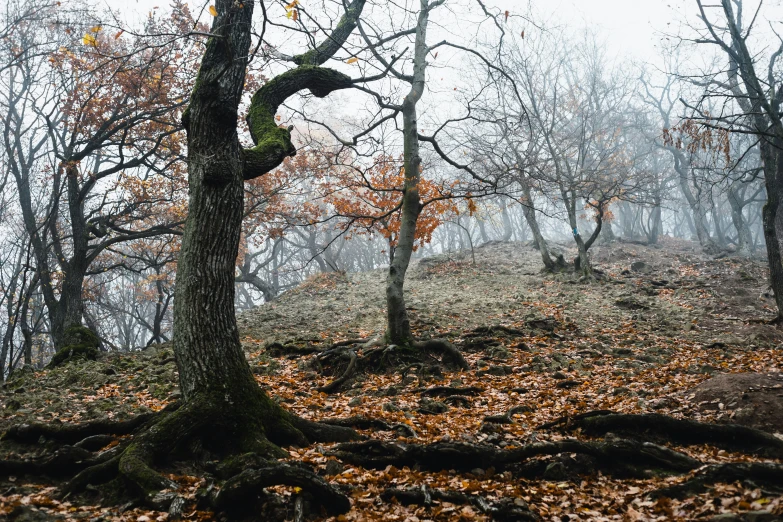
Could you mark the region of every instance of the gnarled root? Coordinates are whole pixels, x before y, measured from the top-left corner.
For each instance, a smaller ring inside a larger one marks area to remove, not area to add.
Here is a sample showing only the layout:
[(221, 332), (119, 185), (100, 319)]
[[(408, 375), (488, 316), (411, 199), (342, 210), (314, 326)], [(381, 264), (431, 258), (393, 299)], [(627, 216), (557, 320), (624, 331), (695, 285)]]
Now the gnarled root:
[[(119, 452), (81, 471), (63, 488), (66, 494), (75, 493), (85, 489), (89, 484), (98, 485), (120, 477), (144, 503), (157, 509), (168, 509), (170, 503), (179, 500), (175, 493), (177, 485), (154, 469), (155, 465), (161, 463), (171, 455), (193, 457), (193, 449), (226, 462), (244, 462), (240, 467), (223, 466), (221, 475), (226, 479), (215, 498), (215, 507), (221, 509), (232, 504), (232, 499), (256, 495), (260, 489), (250, 490), (277, 484), (288, 484), (301, 487), (331, 513), (342, 513), (350, 507), (348, 499), (311, 472), (296, 469), (268, 460), (288, 455), (277, 445), (306, 445), (313, 441), (342, 442), (359, 439), (358, 433), (347, 427), (330, 425), (305, 420), (289, 413), (261, 394), (258, 401), (251, 400), (237, 408), (227, 408), (225, 403), (194, 399), (178, 410), (151, 423)], [(261, 455), (250, 464), (235, 455)], [(226, 470), (233, 470), (227, 476)]]
[(492, 446), (461, 443), (440, 442), (428, 445), (390, 443), (372, 440), (365, 442), (340, 444), (331, 454), (341, 460), (369, 468), (382, 469), (390, 465), (400, 468), (404, 466), (417, 466), (422, 469), (437, 471), (448, 469), (467, 471), (477, 468), (487, 469), (492, 466), (495, 470), (514, 469), (536, 457), (557, 455), (563, 453), (574, 453), (591, 457), (597, 468), (604, 472), (621, 476), (649, 477), (655, 474), (679, 474), (698, 468), (702, 463), (684, 454), (659, 445), (620, 439), (612, 439), (603, 441), (589, 442), (575, 440), (535, 443), (511, 450), (500, 450)]
[(673, 442), (684, 444), (701, 444), (708, 443), (727, 449), (770, 458), (783, 458), (783, 441), (769, 433), (745, 426), (729, 424), (711, 424), (676, 418), (661, 414), (620, 414), (603, 411), (593, 412), (570, 418), (565, 417), (544, 425), (538, 429), (560, 426), (562, 431), (571, 431), (581, 428), (582, 432), (589, 435), (603, 435), (607, 433), (626, 433), (633, 436), (647, 434)]
[(783, 465), (772, 463), (726, 463), (728, 464), (713, 465), (702, 468), (691, 478), (682, 483), (653, 491), (648, 495), (652, 498), (659, 498), (664, 497), (681, 499), (690, 495), (703, 493), (710, 486), (717, 483), (732, 483), (739, 480), (752, 488), (760, 488), (775, 495), (783, 494)]
[(428, 352), (435, 352), (441, 354), (443, 361), (448, 362), (466, 371), (471, 368), (459, 350), (451, 343), (443, 339), (432, 339), (427, 341), (412, 343), (415, 348)]
[(13, 426), (3, 433), (0, 440), (11, 440), (24, 443), (36, 443), (42, 438), (49, 440), (54, 440), (69, 444), (73, 444), (93, 436), (102, 435), (123, 435), (131, 433), (156, 417), (158, 413), (145, 413), (124, 421), (114, 421), (106, 419), (79, 424), (48, 424), (40, 423), (22, 424)]
[(537, 521), (541, 518), (531, 511), (524, 500), (506, 498), (490, 502), (482, 496), (465, 494), (460, 492), (431, 489), (424, 485), (419, 488), (402, 489), (398, 488), (388, 488), (381, 494), (381, 498), (387, 501), (395, 500), (403, 505), (410, 505), (414, 504), (429, 507), (435, 502), (441, 501), (456, 504), (472, 505), (485, 514), (492, 516), (492, 520), (505, 521)]
[(270, 463), (267, 466), (255, 469), (247, 469), (227, 480), (213, 499), (213, 505), (220, 511), (235, 509), (239, 506), (248, 506), (247, 500), (258, 495), (262, 488), (280, 484), (300, 487), (331, 515), (337, 515), (347, 512), (350, 508), (350, 502), (348, 498), (319, 476), (303, 468), (293, 466), (282, 463)]

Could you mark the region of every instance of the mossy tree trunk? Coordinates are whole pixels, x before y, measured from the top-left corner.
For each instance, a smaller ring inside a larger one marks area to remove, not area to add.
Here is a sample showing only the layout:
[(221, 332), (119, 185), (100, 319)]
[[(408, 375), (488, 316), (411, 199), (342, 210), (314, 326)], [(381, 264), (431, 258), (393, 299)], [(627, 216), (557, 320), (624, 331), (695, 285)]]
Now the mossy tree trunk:
[(364, 4), (364, 0), (354, 0), (327, 42), (314, 50), (293, 59), (299, 66), (270, 80), (253, 96), (248, 118), (249, 127), (256, 146), (248, 150), (241, 149), (237, 132), (238, 109), (243, 90), (251, 37), (252, 2), (237, 3), (230, 0), (217, 0), (215, 18), (189, 107), (183, 118), (188, 137), (189, 208), (177, 270), (173, 342), (186, 411), (200, 410), (211, 417), (210, 423), (222, 426), (225, 438), (244, 447), (227, 449), (250, 451), (254, 444), (266, 438), (289, 443), (307, 443), (307, 437), (293, 425), (297, 421), (279, 407), (255, 382), (241, 346), (235, 315), (235, 264), (239, 246), (243, 208), (243, 181), (264, 175), (295, 152), (289, 129), (277, 126), (274, 117), (279, 105), (296, 92), (307, 88), (318, 97), (352, 85), (350, 78), (336, 71), (320, 67), (342, 44), (353, 29)]

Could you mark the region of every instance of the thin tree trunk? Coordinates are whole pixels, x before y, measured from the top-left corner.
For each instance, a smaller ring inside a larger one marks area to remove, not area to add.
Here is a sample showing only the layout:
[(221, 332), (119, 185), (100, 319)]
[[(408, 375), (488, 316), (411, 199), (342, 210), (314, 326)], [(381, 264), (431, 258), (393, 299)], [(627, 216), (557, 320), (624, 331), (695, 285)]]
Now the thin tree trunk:
[(403, 152), (404, 174), (403, 199), (400, 218), (401, 222), (398, 240), (393, 259), (390, 265), (386, 283), (387, 317), (387, 342), (395, 344), (410, 344), (413, 340), (404, 297), (404, 281), (413, 250), (417, 222), (421, 209), (418, 187), (420, 180), (421, 160), (419, 147), (416, 105), (421, 98), (425, 87), (426, 57), (428, 52), (426, 41), (428, 18), (431, 7), (428, 0), (420, 0), (420, 10), (416, 30), (413, 71), (413, 79), (411, 87), (402, 104), (403, 128)]
[(753, 243), (753, 239), (752, 234), (743, 214), (743, 203), (742, 198), (735, 184), (733, 184), (729, 187), (728, 194), (728, 199), (731, 211), (732, 222), (737, 232), (737, 250), (739, 254), (745, 257), (749, 257), (752, 253)]
[(512, 223), (511, 219), (509, 215), (508, 206), (505, 202), (501, 202), (501, 214), (503, 226), (503, 232), (502, 241), (506, 242), (511, 240), (514, 232)]
[(562, 264), (553, 260), (548, 248), (548, 244), (542, 234), (536, 217), (535, 210), (533, 206), (529, 187), (525, 187), (525, 196), (528, 203), (522, 205), (524, 216), (533, 236), (536, 247), (539, 251), (546, 270), (553, 271), (562, 268)]

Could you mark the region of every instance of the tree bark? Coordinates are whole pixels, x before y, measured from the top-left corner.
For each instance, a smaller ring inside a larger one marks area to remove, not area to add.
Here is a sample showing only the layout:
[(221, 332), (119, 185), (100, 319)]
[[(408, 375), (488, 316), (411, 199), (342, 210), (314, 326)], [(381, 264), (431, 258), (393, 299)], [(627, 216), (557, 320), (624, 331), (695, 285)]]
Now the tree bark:
[[(270, 80), (253, 95), (247, 121), (256, 147), (246, 150), (241, 149), (237, 132), (238, 108), (242, 96), (251, 37), (253, 2), (236, 3), (230, 0), (217, 0), (212, 36), (208, 41), (189, 106), (182, 118), (188, 138), (189, 207), (177, 269), (174, 308), (174, 348), (185, 406), (180, 421), (196, 426), (199, 411), (225, 431), (227, 449), (247, 450), (266, 436), (276, 442), (307, 443), (302, 431), (306, 424), (283, 411), (256, 383), (241, 347), (235, 313), (235, 264), (238, 253), (244, 204), (243, 181), (261, 176), (295, 153), (288, 129), (277, 126), (274, 116), (280, 104), (300, 90), (309, 89), (314, 95), (322, 97), (337, 89), (351, 86), (351, 80), (340, 72), (318, 66), (332, 54), (312, 51), (296, 58), (301, 65)], [(340, 31), (353, 31), (365, 0), (354, 0), (348, 7), (339, 25)], [(144, 459), (125, 454), (119, 468), (138, 477)], [(144, 444), (160, 446), (157, 435), (151, 434), (139, 443), (139, 451), (144, 455)]]
[(428, 50), (426, 43), (427, 26), (430, 10), (440, 2), (430, 6), (429, 0), (420, 0), (421, 3), (416, 31), (413, 72), (411, 87), (402, 104), (404, 149), (403, 154), (404, 175), (403, 198), (401, 210), (401, 222), (398, 240), (390, 266), (386, 282), (387, 314), (387, 327), (386, 338), (389, 343), (401, 345), (412, 344), (413, 338), (404, 298), (404, 281), (413, 251), (417, 222), (421, 209), (418, 187), (420, 181), (421, 160), (419, 147), (416, 105), (421, 98), (425, 87), (426, 57)]
[(743, 214), (744, 202), (735, 182), (728, 188), (728, 199), (731, 209), (732, 222), (737, 232), (737, 252), (744, 257), (748, 257), (752, 254), (753, 242), (753, 238), (752, 233)]

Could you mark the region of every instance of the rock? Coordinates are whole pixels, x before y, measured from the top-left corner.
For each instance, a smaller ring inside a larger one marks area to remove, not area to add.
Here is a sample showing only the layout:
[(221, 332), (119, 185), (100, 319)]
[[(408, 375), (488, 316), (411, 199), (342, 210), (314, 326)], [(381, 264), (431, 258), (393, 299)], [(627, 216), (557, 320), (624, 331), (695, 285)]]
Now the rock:
[(567, 480), (569, 476), (568, 470), (566, 466), (563, 462), (556, 461), (548, 464), (544, 472), (543, 477), (544, 479), (554, 481), (558, 481)]
[(651, 401), (649, 404), (650, 408), (657, 410), (667, 408), (675, 408), (680, 406), (680, 401), (672, 397), (664, 397), (659, 399)]
[(15, 399), (11, 399), (5, 402), (5, 409), (14, 412), (20, 409), (22, 405), (21, 402)]
[(513, 374), (513, 367), (504, 365), (491, 365), (485, 370), (481, 370), (477, 372), (477, 376), (486, 375), (503, 376)]
[(732, 374), (720, 374), (683, 393), (695, 406), (698, 411), (714, 411), (719, 409), (719, 404), (728, 405), (726, 410), (731, 410), (730, 417), (732, 423), (753, 427), (774, 433), (783, 433), (783, 373), (734, 373)]
[(632, 263), (630, 267), (631, 271), (635, 272), (646, 273), (651, 273), (652, 269), (646, 262), (642, 261), (637, 261)]
[(529, 328), (534, 329), (542, 330), (550, 332), (554, 331), (557, 325), (556, 319), (549, 317), (537, 317), (526, 320), (526, 324)]
[(53, 521), (58, 519), (30, 506), (17, 506), (8, 514), (9, 518), (7, 519), (19, 522), (46, 522)]
[(562, 372), (558, 371), (551, 376), (555, 379), (562, 380), (567, 378), (567, 375)]
[(348, 406), (354, 407), (361, 406), (363, 403), (363, 398), (359, 396), (353, 398), (348, 402)]
[(417, 411), (424, 414), (439, 414), (444, 413), (450, 409), (448, 405), (442, 402), (426, 398), (422, 398), (420, 402)]
[(392, 413), (401, 411), (401, 409), (395, 404), (391, 402), (387, 402), (382, 405), (382, 411)]
[(650, 307), (646, 304), (638, 299), (632, 296), (627, 296), (619, 298), (614, 302), (617, 307), (629, 310), (648, 310)]
[(343, 472), (344, 468), (343, 464), (336, 460), (331, 459), (326, 462), (325, 474), (330, 475), (337, 475)]
[(90, 329), (82, 326), (72, 326), (65, 331), (64, 338), (64, 348), (60, 349), (53, 357), (47, 368), (54, 368), (70, 361), (80, 359), (95, 360), (99, 353), (99, 348), (101, 344), (100, 338)]

